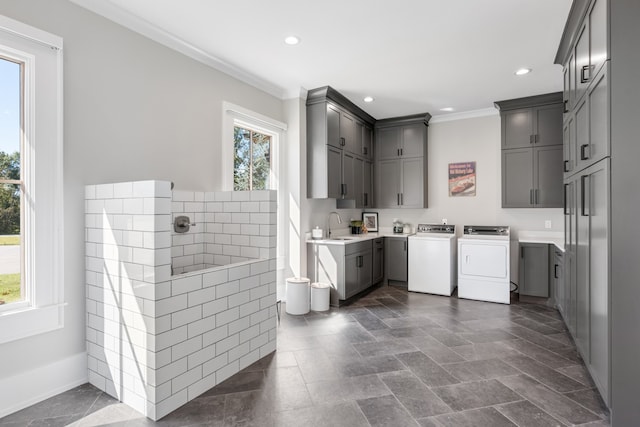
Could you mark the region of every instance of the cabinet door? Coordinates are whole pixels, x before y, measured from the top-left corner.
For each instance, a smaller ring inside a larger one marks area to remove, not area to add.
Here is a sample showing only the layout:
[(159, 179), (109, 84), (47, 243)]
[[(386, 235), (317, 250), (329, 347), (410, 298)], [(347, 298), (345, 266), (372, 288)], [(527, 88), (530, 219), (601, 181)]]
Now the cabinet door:
[(422, 157), (424, 156), (426, 141), (425, 134), (426, 136), (426, 125), (421, 124), (402, 126), (401, 130), (402, 134), (402, 144), (400, 148), (400, 153), (402, 157)]
[(590, 43), (590, 60), (591, 72), (594, 77), (598, 73), (602, 66), (609, 57), (608, 55), (607, 18), (607, 0), (595, 0), (589, 13)]
[(589, 146), (586, 155), (589, 164), (594, 163), (608, 156), (610, 152), (610, 143), (609, 118), (610, 114), (608, 80), (608, 65), (605, 65), (601, 73), (597, 76), (589, 89), (588, 95), (589, 113)]
[(564, 303), (564, 276), (563, 274), (564, 270), (563, 253), (556, 249), (554, 257), (553, 271), (551, 272), (553, 279), (553, 290), (555, 294), (555, 301), (556, 305), (561, 312), (563, 311), (562, 306)]
[(502, 149), (514, 148), (531, 147), (533, 140), (533, 116), (531, 108), (517, 110), (507, 111), (502, 114)]
[(575, 101), (578, 103), (586, 92), (590, 77), (589, 44), (589, 36), (588, 19), (579, 31), (575, 49), (575, 55), (576, 69), (575, 73), (576, 87), (576, 91), (574, 97)]
[(359, 154), (359, 147), (356, 147), (355, 135), (356, 131), (356, 123), (354, 119), (349, 115), (341, 111), (340, 118), (340, 135), (344, 149), (349, 152), (355, 154)]
[(365, 160), (363, 163), (363, 207), (368, 208), (373, 207), (373, 189), (372, 185), (373, 179), (373, 171), (372, 162)]
[(519, 278), (519, 294), (524, 295), (549, 298), (549, 245), (545, 244), (521, 244), (520, 249)]
[(372, 281), (373, 255), (372, 251), (368, 251), (360, 254), (359, 275), (359, 289), (360, 291), (364, 290), (368, 288), (373, 284)]
[(565, 321), (571, 333), (575, 336), (576, 326), (576, 277), (577, 273), (576, 264), (576, 247), (577, 223), (576, 221), (578, 213), (577, 206), (577, 177), (574, 177), (565, 183), (565, 206), (564, 210), (565, 226), (565, 246), (564, 269), (564, 296), (563, 313)]
[(340, 137), (340, 110), (336, 107), (328, 103), (326, 107), (327, 114), (326, 118), (327, 122), (327, 139), (326, 143), (331, 146), (337, 148), (342, 148), (342, 145)]
[(536, 207), (547, 208), (558, 208), (563, 206), (563, 162), (562, 158), (563, 146), (548, 146), (546, 147), (537, 147), (533, 149), (534, 157), (534, 201)]
[(362, 155), (369, 159), (373, 159), (373, 132), (371, 128), (366, 125), (363, 125), (362, 130)]
[(571, 89), (573, 76), (572, 69), (573, 55), (571, 55), (570, 58), (565, 65), (563, 69), (563, 79), (564, 83), (563, 90), (563, 98), (564, 106), (563, 111), (566, 115), (570, 112), (573, 106), (572, 93)]
[(576, 155), (576, 171), (584, 168), (589, 162), (588, 156), (589, 152), (589, 124), (588, 103), (583, 99), (577, 104), (575, 114), (575, 131), (574, 148)]
[(345, 299), (349, 298), (359, 292), (360, 288), (359, 283), (359, 273), (360, 255), (357, 253), (356, 253), (345, 256), (344, 274), (345, 282)]
[(364, 205), (364, 198), (365, 200), (364, 191), (364, 160), (360, 158), (356, 157), (353, 160), (353, 193), (351, 198), (355, 198), (355, 204), (356, 208), (362, 208)]
[(376, 168), (375, 173), (376, 185), (375, 192), (376, 190), (375, 206), (379, 208), (396, 208), (399, 206), (400, 192), (400, 160), (384, 160), (376, 163)]
[(395, 159), (399, 157), (399, 153), (401, 137), (400, 127), (389, 127), (387, 128), (381, 128), (376, 130), (375, 151), (375, 155), (377, 160), (388, 159)]
[(502, 150), (502, 208), (508, 208), (534, 207), (533, 167), (533, 150), (526, 148), (524, 149), (518, 149)]
[(389, 280), (407, 282), (407, 238), (385, 238), (385, 269), (387, 273), (387, 279)]
[(401, 180), (400, 203), (401, 207), (406, 208), (425, 208), (426, 206), (424, 198), (424, 183), (423, 158), (409, 158), (401, 160)]
[(575, 129), (574, 131), (575, 122), (573, 117), (570, 117), (566, 122), (563, 132), (563, 171), (566, 173), (572, 172), (575, 167), (575, 142), (572, 140), (575, 136)]
[(363, 155), (363, 133), (364, 125), (362, 122), (356, 121), (354, 127), (354, 149), (358, 151), (354, 153), (361, 156)]
[(380, 282), (384, 277), (384, 239), (380, 238), (374, 240), (373, 246), (373, 250), (372, 283), (375, 284)]
[(577, 195), (578, 203), (577, 208), (578, 214), (576, 218), (576, 295), (576, 321), (575, 340), (576, 344), (587, 364), (589, 363), (588, 357), (589, 343), (589, 303), (590, 299), (589, 290), (590, 286), (589, 281), (589, 222), (588, 211), (589, 207), (588, 198), (588, 185), (587, 183), (589, 176), (583, 172), (578, 178), (577, 182)]
[(328, 198), (340, 198), (342, 195), (342, 171), (343, 167), (342, 162), (342, 150), (328, 145), (327, 148), (327, 164)]
[(343, 198), (348, 199), (354, 199), (357, 197), (355, 181), (354, 173), (354, 169), (355, 159), (354, 155), (343, 150), (343, 158), (342, 181), (343, 185), (342, 192)]
[(588, 276), (589, 280), (589, 323), (590, 340), (589, 354), (591, 371), (605, 402), (609, 403), (609, 327), (610, 323), (609, 314), (609, 203), (609, 190), (610, 186), (609, 173), (609, 158), (589, 168), (586, 175), (589, 177), (583, 181), (585, 198), (584, 204), (586, 205), (589, 224), (589, 236), (588, 240), (589, 256)]
[(535, 131), (534, 142), (535, 146), (562, 145), (563, 106), (562, 104), (553, 104), (534, 108), (533, 110), (535, 125)]

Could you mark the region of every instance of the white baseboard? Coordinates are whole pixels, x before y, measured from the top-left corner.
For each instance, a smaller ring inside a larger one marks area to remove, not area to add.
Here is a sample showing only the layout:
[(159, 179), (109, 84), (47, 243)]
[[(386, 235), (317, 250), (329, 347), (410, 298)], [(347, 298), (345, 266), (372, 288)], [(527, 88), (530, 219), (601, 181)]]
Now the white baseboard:
[(82, 384), (88, 382), (87, 353), (83, 352), (57, 362), (9, 377), (0, 379), (0, 418), (20, 410)]

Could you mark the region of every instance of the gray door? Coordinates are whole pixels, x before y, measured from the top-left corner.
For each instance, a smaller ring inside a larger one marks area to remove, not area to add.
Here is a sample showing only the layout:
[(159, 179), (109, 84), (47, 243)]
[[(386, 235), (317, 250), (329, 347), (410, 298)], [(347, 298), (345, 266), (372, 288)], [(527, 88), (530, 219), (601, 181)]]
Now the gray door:
[(353, 160), (353, 194), (355, 201), (356, 208), (362, 208), (364, 205), (364, 167), (364, 160), (360, 158), (356, 157)]
[(354, 165), (355, 159), (353, 154), (343, 150), (343, 171), (342, 169), (343, 177), (342, 181), (343, 183), (343, 195), (345, 199), (355, 199), (357, 196), (355, 183), (354, 170)]
[(373, 132), (371, 128), (366, 125), (363, 125), (362, 134), (362, 155), (369, 159), (373, 159)]
[(573, 104), (571, 87), (573, 74), (572, 73), (572, 60), (573, 56), (572, 55), (565, 65), (563, 69), (564, 89), (563, 87), (564, 113), (567, 113), (572, 109)]
[(531, 108), (517, 110), (507, 111), (502, 114), (502, 149), (529, 147), (532, 145), (533, 125), (533, 117)]
[(374, 240), (373, 247), (373, 260), (372, 273), (373, 277), (372, 279), (373, 285), (383, 280), (384, 274), (384, 239), (380, 238)]
[(402, 134), (401, 157), (423, 157), (425, 149), (426, 141), (425, 137), (426, 133), (426, 125), (420, 124), (402, 126)]
[(329, 145), (327, 145), (327, 172), (328, 198), (340, 198), (342, 194), (342, 150)]
[(406, 208), (421, 208), (425, 207), (424, 194), (424, 187), (423, 158), (409, 158), (401, 160), (401, 171), (402, 173), (400, 199), (401, 207)]
[(375, 206), (379, 208), (395, 208), (399, 206), (400, 182), (400, 160), (384, 160), (376, 163), (376, 168), (375, 173), (376, 179), (376, 183), (375, 192), (376, 190)]
[(385, 269), (387, 273), (387, 279), (389, 280), (407, 282), (407, 238), (395, 238), (391, 237), (385, 239)]
[(575, 124), (573, 117), (570, 117), (567, 121), (564, 127), (563, 134), (563, 171), (566, 173), (573, 171), (575, 164), (575, 154), (574, 150), (575, 146), (573, 139), (575, 136), (574, 124)]
[(359, 290), (361, 291), (368, 288), (372, 285), (372, 276), (373, 260), (373, 256), (372, 251), (366, 251), (368, 252), (361, 253), (360, 256), (359, 278), (360, 286)]
[(545, 244), (521, 244), (520, 249), (519, 278), (519, 283), (520, 287), (519, 292), (522, 295), (549, 298), (549, 245)]
[(609, 279), (609, 190), (610, 186), (609, 175), (609, 159), (606, 159), (589, 168), (588, 172), (588, 179), (584, 182), (587, 187), (584, 193), (589, 195), (585, 203), (588, 203), (589, 235), (589, 288), (590, 303), (589, 307), (590, 335), (590, 363), (593, 376), (601, 391), (605, 402), (608, 403), (609, 387)]
[(390, 127), (388, 128), (381, 128), (376, 130), (375, 150), (376, 160), (388, 159), (395, 159), (399, 157), (399, 152), (401, 136), (400, 129), (399, 127)]
[(608, 57), (607, 42), (607, 0), (597, 0), (593, 2), (592, 8), (589, 14), (590, 38), (590, 59), (592, 72), (594, 76), (598, 73), (600, 69)]
[(326, 107), (327, 115), (326, 119), (327, 121), (327, 144), (336, 148), (342, 148), (340, 137), (340, 112), (338, 108), (328, 103)]
[(609, 114), (610, 110), (609, 101), (608, 76), (609, 65), (606, 65), (591, 86), (588, 93), (589, 113), (589, 125), (590, 129), (589, 136), (589, 163), (594, 163), (609, 155), (610, 151), (609, 127)]
[(355, 154), (359, 154), (359, 149), (356, 145), (355, 138), (355, 120), (349, 115), (341, 111), (340, 120), (340, 135), (343, 140), (343, 145), (345, 150), (351, 153)]
[(356, 294), (359, 290), (359, 255), (360, 254), (356, 253), (345, 256), (345, 299), (346, 299)]
[(373, 189), (372, 185), (373, 177), (373, 171), (372, 162), (365, 160), (363, 164), (363, 208), (369, 208), (373, 206)]
[(575, 77), (576, 81), (576, 90), (574, 99), (578, 103), (584, 94), (589, 83), (590, 75), (589, 52), (589, 38), (588, 19), (581, 29), (578, 34), (575, 51), (576, 65)]
[(533, 150), (529, 148), (518, 149), (502, 150), (502, 208), (513, 208), (534, 207), (533, 180)]
[(576, 106), (575, 117), (575, 148), (574, 148), (576, 155), (576, 170), (583, 169), (589, 162), (589, 124), (588, 103), (584, 99)]
[(534, 110), (536, 128), (535, 133), (535, 146), (562, 145), (562, 138), (563, 112), (564, 106), (561, 104), (554, 104), (545, 106), (537, 107)]
[(354, 149), (358, 151), (354, 153), (358, 155), (363, 155), (363, 132), (364, 124), (359, 121), (355, 121), (354, 128)]
[(563, 147), (561, 146), (534, 147), (534, 168), (535, 190), (534, 199), (536, 207), (547, 208), (558, 208), (563, 206), (563, 187), (562, 183), (563, 177), (563, 161), (562, 157)]
[(589, 219), (588, 182), (589, 176), (584, 170), (579, 176), (577, 182), (577, 195), (576, 238), (576, 325), (575, 339), (576, 343), (584, 358), (586, 355), (585, 363), (589, 365), (588, 355), (589, 347), (589, 309), (590, 299), (589, 290), (590, 286), (589, 279)]

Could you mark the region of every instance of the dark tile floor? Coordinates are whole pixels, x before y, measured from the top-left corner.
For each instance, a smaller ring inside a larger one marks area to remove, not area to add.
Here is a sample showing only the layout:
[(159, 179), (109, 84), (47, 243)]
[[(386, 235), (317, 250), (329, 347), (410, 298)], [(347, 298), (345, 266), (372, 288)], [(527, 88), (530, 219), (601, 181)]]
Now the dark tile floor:
[(563, 426), (567, 425), (608, 426), (608, 415), (556, 311), (542, 306), (516, 303), (510, 306), (411, 293), (386, 286), (377, 289), (350, 306), (302, 316), (283, 315), (278, 334), (278, 351), (249, 367), (156, 423), (152, 422), (89, 385), (84, 385), (1, 419), (0, 426), (94, 426), (101, 425), (124, 426), (152, 425), (175, 426), (425, 426)]

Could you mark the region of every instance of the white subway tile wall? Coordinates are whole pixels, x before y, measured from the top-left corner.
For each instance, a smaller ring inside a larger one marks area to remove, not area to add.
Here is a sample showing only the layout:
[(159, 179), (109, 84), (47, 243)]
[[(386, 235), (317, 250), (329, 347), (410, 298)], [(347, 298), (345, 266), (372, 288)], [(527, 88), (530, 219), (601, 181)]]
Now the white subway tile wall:
[(275, 257), (275, 244), (273, 257), (267, 249), (271, 247), (263, 240), (254, 240), (263, 237), (276, 239), (275, 215), (277, 206), (275, 191), (235, 192), (200, 192), (174, 191), (171, 204), (172, 224), (177, 216), (188, 216), (194, 225), (185, 233), (176, 233), (171, 225), (171, 256), (174, 275), (219, 266), (262, 258), (266, 259)]
[[(238, 192), (171, 192), (169, 181), (144, 181), (85, 186), (87, 342), (89, 377), (91, 383), (154, 420), (160, 418), (276, 349), (276, 191)], [(176, 234), (171, 225), (175, 216), (187, 214), (197, 225), (188, 233)]]

